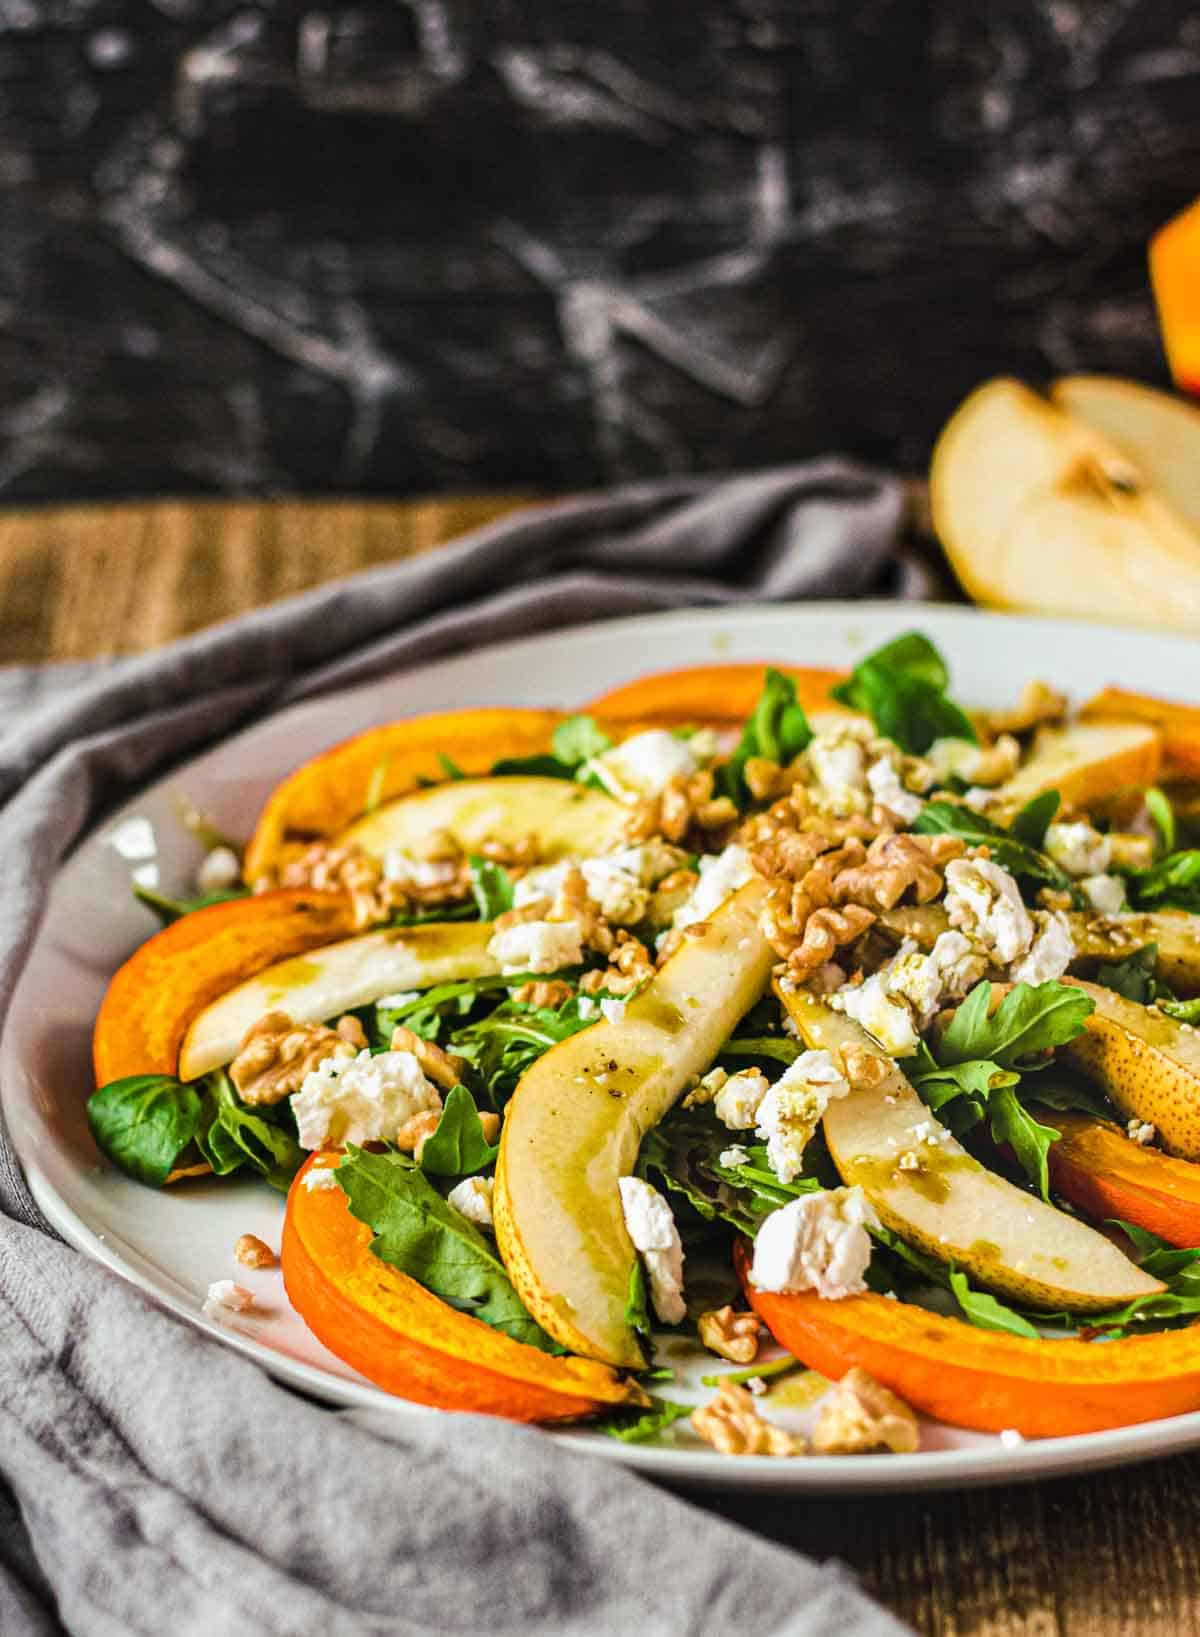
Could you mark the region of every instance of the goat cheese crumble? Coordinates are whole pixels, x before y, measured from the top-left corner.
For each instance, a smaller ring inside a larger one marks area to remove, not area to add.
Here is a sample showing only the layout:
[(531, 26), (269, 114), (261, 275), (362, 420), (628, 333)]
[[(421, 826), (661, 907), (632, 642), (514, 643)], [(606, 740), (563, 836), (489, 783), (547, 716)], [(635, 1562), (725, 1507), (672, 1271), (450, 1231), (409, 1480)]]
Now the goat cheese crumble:
[(1065, 973), (1076, 952), (1073, 937), (1066, 916), (1061, 912), (1033, 911), (1032, 918), (1036, 932), (1026, 955), (1011, 966), (1009, 975), (1014, 982), (1024, 982), (1034, 986), (1058, 979)]
[(552, 972), (580, 964), (583, 958), (583, 937), (581, 925), (575, 921), (554, 922), (539, 920), (512, 925), (494, 934), (488, 945), (487, 953), (499, 962), (503, 973), (521, 972), (542, 973)]
[(1101, 875), (1107, 870), (1111, 861), (1112, 847), (1110, 839), (1085, 821), (1075, 822), (1051, 823), (1045, 832), (1044, 851), (1068, 874), (1075, 877)]
[(718, 854), (702, 856), (699, 861), (700, 879), (693, 893), (675, 912), (672, 924), (678, 929), (705, 920), (726, 899), (751, 879), (754, 872), (747, 850), (735, 842)]
[(609, 792), (620, 801), (632, 802), (660, 794), (674, 778), (690, 776), (699, 770), (701, 764), (692, 741), (678, 737), (666, 729), (651, 729), (635, 735), (585, 763), (585, 771), (595, 775)]
[(327, 1057), (306, 1075), (301, 1090), (290, 1098), (301, 1148), (312, 1150), (391, 1139), (406, 1121), (416, 1114), (441, 1109), (441, 1097), (436, 1087), (427, 1079), (414, 1053), (402, 1051), (373, 1054), (365, 1048), (352, 1059)]
[(756, 1236), (751, 1275), (752, 1283), (761, 1290), (784, 1293), (812, 1290), (825, 1299), (838, 1300), (866, 1290), (864, 1276), (872, 1255), (869, 1228), (878, 1224), (875, 1213), (859, 1186), (808, 1194), (767, 1215)]
[(757, 1113), (757, 1135), (767, 1143), (769, 1165), (782, 1182), (791, 1183), (801, 1170), (805, 1150), (830, 1102), (848, 1096), (850, 1087), (827, 1050), (802, 1052), (760, 1101)]
[(907, 825), (913, 823), (922, 811), (925, 804), (921, 798), (904, 788), (897, 769), (890, 758), (884, 754), (867, 768), (866, 779), (875, 800)]
[(325, 1191), (333, 1189), (339, 1186), (336, 1179), (337, 1166), (314, 1167), (305, 1172), (302, 1182), (303, 1187), (308, 1191)]
[(641, 1257), (649, 1284), (652, 1304), (658, 1319), (665, 1324), (679, 1324), (687, 1314), (683, 1294), (683, 1249), (673, 1214), (666, 1199), (648, 1183), (634, 1176), (624, 1176), (618, 1182), (625, 1225), (635, 1249)]
[(479, 1226), (490, 1229), (493, 1224), (492, 1198), (494, 1184), (491, 1178), (474, 1176), (463, 1179), (450, 1190), (446, 1197), (449, 1204), (469, 1220)]
[(908, 1056), (917, 1050), (918, 1036), (910, 1008), (903, 999), (894, 998), (889, 991), (887, 974), (881, 970), (857, 985), (847, 985), (833, 995), (830, 1004), (856, 1021), (893, 1057)]
[(1080, 878), (1079, 885), (1092, 908), (1099, 913), (1106, 915), (1116, 915), (1126, 908), (1126, 886), (1120, 877), (1101, 873)]
[(945, 906), (951, 925), (979, 941), (993, 953), (998, 965), (1007, 966), (1027, 952), (1034, 937), (1034, 925), (1021, 897), (1017, 882), (1010, 873), (989, 860), (957, 858), (948, 863), (945, 873), (946, 889)]
[(209, 1318), (219, 1316), (221, 1310), (243, 1313), (251, 1309), (254, 1303), (253, 1292), (229, 1279), (223, 1279), (210, 1283), (202, 1309)]

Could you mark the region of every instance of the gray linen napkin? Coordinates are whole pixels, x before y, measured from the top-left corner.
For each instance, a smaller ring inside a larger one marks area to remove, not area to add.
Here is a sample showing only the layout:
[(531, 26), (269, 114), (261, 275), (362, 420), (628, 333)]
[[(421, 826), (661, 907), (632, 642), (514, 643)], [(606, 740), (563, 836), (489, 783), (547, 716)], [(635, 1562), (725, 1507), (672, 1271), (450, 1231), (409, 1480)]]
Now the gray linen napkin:
[[(0, 1632), (219, 1637), (223, 1634), (620, 1633), (882, 1634), (901, 1630), (833, 1565), (817, 1566), (666, 1495), (611, 1465), (555, 1448), (537, 1432), (473, 1416), (395, 1418), (385, 1433), (304, 1401), (57, 1241), (40, 1217), (0, 1128)], [(158, 652), (91, 671), (14, 669), (0, 679), (0, 870), (0, 1023), (58, 861), (105, 809), (162, 769), (271, 707), (483, 642), (606, 616), (694, 604), (872, 594), (928, 595), (929, 579), (898, 552), (903, 496), (893, 479), (841, 460), (829, 460), (735, 478), (692, 478), (637, 485), (516, 515), (426, 557), (357, 576), (211, 629)]]

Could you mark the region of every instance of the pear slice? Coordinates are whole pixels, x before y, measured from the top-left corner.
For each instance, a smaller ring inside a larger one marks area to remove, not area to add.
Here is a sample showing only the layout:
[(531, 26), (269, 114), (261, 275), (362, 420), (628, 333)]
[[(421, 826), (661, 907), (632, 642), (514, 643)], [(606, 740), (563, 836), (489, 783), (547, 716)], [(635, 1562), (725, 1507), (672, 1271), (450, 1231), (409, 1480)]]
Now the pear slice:
[(1200, 1161), (1200, 1034), (1190, 1027), (1095, 984), (1071, 980), (1095, 999), (1095, 1010), (1087, 1020), (1086, 1031), (1059, 1051), (1064, 1060), (1101, 1086), (1124, 1115), (1155, 1126), (1165, 1151), (1180, 1158)]
[(466, 852), (476, 851), (485, 840), (513, 843), (536, 837), (541, 861), (551, 863), (565, 857), (585, 857), (610, 851), (621, 843), (629, 809), (609, 795), (570, 780), (548, 777), (513, 776), (455, 780), (401, 797), (360, 818), (337, 837), (337, 845), (354, 843), (379, 856), (392, 849), (414, 854), (434, 831), (448, 831)]
[(1060, 378), (1051, 385), (1050, 396), (1056, 405), (1106, 438), (1141, 472), (1149, 484), (1200, 534), (1200, 410), (1179, 397), (1122, 378), (1080, 374)]
[(1161, 735), (1153, 725), (1134, 722), (1077, 722), (1063, 728), (1042, 727), (1037, 733), (1029, 756), (1014, 776), (996, 790), (997, 804), (987, 812), (1002, 821), (1035, 796), (1047, 790), (1059, 790), (1064, 803), (1087, 807), (1131, 789), (1139, 789), (1155, 782), (1161, 765)]
[[(1157, 945), (1156, 975), (1175, 992), (1188, 996), (1200, 993), (1200, 916), (1183, 911), (1126, 912), (1109, 917), (1081, 912), (1067, 912), (1076, 954), (1070, 970), (1086, 978), (1100, 965), (1117, 962), (1152, 943)], [(900, 906), (880, 914), (880, 926), (897, 940), (912, 938), (922, 950), (929, 951), (940, 934), (950, 928), (946, 912), (940, 904)]]
[(939, 1124), (894, 1062), (857, 1023), (806, 992), (780, 992), (780, 997), (808, 1047), (841, 1055), (851, 1046), (885, 1063), (887, 1073), (874, 1085), (851, 1073), (851, 1094), (829, 1104), (823, 1119), (824, 1134), (836, 1168), (846, 1183), (860, 1185), (885, 1224), (913, 1245), (944, 1262), (951, 1262), (990, 1288), (1022, 1302), (1051, 1309), (1066, 1307), (1079, 1312), (1100, 1312), (1164, 1288), (1133, 1265), (1107, 1238), (984, 1168)]
[(1200, 631), (1200, 535), (1106, 437), (1011, 379), (1000, 378), (976, 390), (955, 413), (937, 441), (929, 476), (934, 527), (962, 584), (975, 600), (989, 606)]
[(272, 965), (234, 988), (200, 1012), (190, 1026), (180, 1049), (178, 1078), (188, 1082), (233, 1060), (247, 1030), (266, 1012), (281, 1008), (297, 1023), (321, 1023), (394, 992), (426, 988), (438, 983), (471, 979), (498, 972), (497, 962), (486, 953), (493, 929), (490, 923), (432, 923), (415, 927), (383, 929), (321, 947)]
[(506, 1110), (493, 1202), (497, 1243), (517, 1291), (539, 1324), (572, 1352), (620, 1367), (641, 1368), (646, 1361), (625, 1312), (636, 1257), (623, 1220), (618, 1179), (632, 1172), (644, 1133), (659, 1122), (696, 1075), (706, 1071), (739, 1019), (764, 992), (775, 955), (757, 926), (767, 886), (756, 878), (724, 902), (627, 1006), (620, 1022), (601, 1021), (550, 1049), (523, 1076)]

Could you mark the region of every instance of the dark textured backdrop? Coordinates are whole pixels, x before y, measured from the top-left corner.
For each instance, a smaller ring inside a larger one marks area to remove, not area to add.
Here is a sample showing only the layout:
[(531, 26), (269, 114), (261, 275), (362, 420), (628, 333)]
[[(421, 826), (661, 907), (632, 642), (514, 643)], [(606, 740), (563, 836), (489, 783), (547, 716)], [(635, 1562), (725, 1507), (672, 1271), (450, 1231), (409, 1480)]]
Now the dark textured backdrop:
[(666, 470), (759, 463), (828, 447), (919, 467), (938, 423), (976, 379), (1001, 369), (1037, 376), (1084, 365), (1164, 378), (1143, 266), (1148, 233), (1200, 190), (1200, 11), (1177, 0), (462, 0), (375, 0), (333, 8), (165, 0), (0, 0), (0, 499), (190, 490), (411, 490), (518, 485), (565, 487)]

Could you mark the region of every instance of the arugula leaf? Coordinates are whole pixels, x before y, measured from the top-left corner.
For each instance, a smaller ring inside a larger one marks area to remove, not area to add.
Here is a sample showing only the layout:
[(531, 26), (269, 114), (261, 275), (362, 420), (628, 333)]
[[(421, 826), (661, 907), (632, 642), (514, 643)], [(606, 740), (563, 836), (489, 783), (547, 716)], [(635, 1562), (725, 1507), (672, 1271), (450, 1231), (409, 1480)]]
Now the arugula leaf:
[(833, 697), (854, 709), (869, 714), (881, 733), (912, 754), (923, 754), (939, 738), (960, 738), (976, 743), (977, 735), (968, 715), (945, 694), (950, 677), (942, 657), (926, 637), (912, 631), (875, 650), (856, 666), (849, 679), (831, 690)]
[(1175, 851), (1176, 839), (1176, 823), (1174, 810), (1170, 800), (1162, 789), (1157, 787), (1148, 787), (1143, 795), (1146, 807), (1159, 833), (1162, 853), (1169, 855)]
[(478, 905), (473, 902), (450, 906), (444, 905), (412, 913), (396, 913), (389, 918), (387, 925), (393, 927), (407, 927), (446, 922), (472, 921), (479, 918)]
[(1180, 1001), (1160, 999), (1157, 1003), (1162, 1011), (1177, 1021), (1193, 1024), (1200, 1024), (1200, 997)]
[[(720, 1220), (753, 1238), (766, 1215), (802, 1194), (821, 1191), (823, 1184), (816, 1175), (802, 1175), (789, 1184), (782, 1183), (770, 1167), (764, 1144), (740, 1142), (749, 1155), (747, 1164), (734, 1167), (721, 1165), (719, 1155), (746, 1134), (729, 1132), (707, 1108), (690, 1109), (676, 1108), (644, 1137), (635, 1170), (647, 1180), (659, 1179), (667, 1189), (684, 1197), (705, 1221)], [(821, 1150), (815, 1140), (810, 1146), (814, 1160)]]
[(1034, 986), (1019, 982), (1004, 998), (994, 1015), (988, 1016), (992, 986), (984, 979), (973, 989), (956, 1012), (937, 1047), (936, 1058), (942, 1067), (988, 1058), (1006, 1069), (1019, 1069), (1031, 1057), (1072, 1040), (1081, 1033), (1096, 1004), (1091, 997), (1076, 987), (1054, 981)]
[(628, 1288), (624, 1312), (625, 1323), (637, 1333), (647, 1339), (651, 1336), (652, 1326), (644, 1270), (640, 1257), (635, 1257)]
[(490, 771), (490, 776), (531, 776), (573, 779), (575, 770), (548, 753), (539, 753), (525, 757), (503, 758), (494, 763)]
[(773, 1059), (789, 1067), (800, 1056), (804, 1048), (797, 1042), (786, 1036), (747, 1036), (729, 1038), (721, 1048), (721, 1056), (762, 1058)]
[(1155, 975), (1157, 967), (1158, 947), (1156, 943), (1149, 943), (1117, 962), (1099, 964), (1093, 976), (1093, 981), (1114, 991), (1125, 998), (1146, 1005), (1153, 1003), (1158, 996), (1159, 988)]
[(993, 1295), (972, 1288), (964, 1274), (952, 1268), (949, 1274), (949, 1285), (960, 1308), (969, 1322), (979, 1328), (1035, 1339), (1039, 1339), (1039, 1331), (1021, 1314), (999, 1302)]
[(931, 1069), (920, 1066), (913, 1069), (909, 1077), (928, 1107), (935, 1112), (958, 1097), (979, 1098), (986, 1102), (994, 1090), (1002, 1086), (1012, 1086), (1020, 1077), (991, 1059), (973, 1059), (966, 1062), (943, 1066), (935, 1064)]
[(162, 1187), (179, 1157), (195, 1139), (202, 1117), (202, 1098), (195, 1088), (167, 1075), (135, 1075), (109, 1082), (91, 1095), (86, 1106), (89, 1125), (97, 1146), (125, 1172), (147, 1186)]
[(765, 758), (783, 765), (790, 763), (812, 740), (812, 731), (805, 712), (798, 700), (795, 681), (773, 667), (767, 667), (765, 674), (764, 685), (753, 710), (745, 723), (740, 741), (729, 760), (718, 769), (717, 777), (721, 791), (742, 807), (751, 799), (744, 775), (746, 763), (753, 757)]
[(505, 869), (500, 865), (477, 855), (471, 855), (469, 859), (473, 897), (481, 920), (487, 922), (495, 920), (498, 916), (512, 909), (514, 894), (513, 882)]
[(351, 1146), (335, 1173), (353, 1215), (373, 1232), (370, 1250), (380, 1260), (401, 1270), (451, 1305), (514, 1338), (553, 1354), (563, 1351), (526, 1311), (495, 1251), (477, 1227), (445, 1201), (412, 1160), (397, 1152), (375, 1153)]
[(134, 883), (133, 895), (156, 915), (164, 926), (198, 910), (220, 903), (250, 896), (250, 888), (222, 889), (188, 899), (175, 899), (144, 886)]
[(218, 1175), (227, 1174), (245, 1164), (263, 1175), (270, 1185), (285, 1193), (305, 1157), (293, 1133), (277, 1122), (291, 1116), (287, 1103), (252, 1110), (241, 1101), (227, 1073), (218, 1069), (205, 1078), (205, 1113), (212, 1121), (197, 1132), (197, 1143)]
[(603, 1433), (627, 1443), (645, 1442), (663, 1432), (675, 1422), (692, 1414), (695, 1406), (670, 1401), (650, 1394), (650, 1408), (616, 1408), (587, 1423), (587, 1429)]
[(612, 747), (613, 740), (600, 729), (594, 718), (588, 715), (573, 715), (557, 726), (552, 734), (552, 745), (554, 756), (562, 763), (573, 770)]
[(419, 1165), (423, 1170), (447, 1177), (461, 1177), (476, 1174), (495, 1162), (499, 1150), (498, 1145), (489, 1144), (484, 1134), (475, 1101), (465, 1087), (457, 1085), (450, 1089), (444, 1104), (438, 1126), (422, 1147)]
[(1193, 1269), (1200, 1258), (1200, 1247), (1177, 1248), (1151, 1231), (1119, 1218), (1109, 1219), (1124, 1232), (1139, 1253), (1139, 1265), (1148, 1275), (1165, 1281), (1178, 1281), (1179, 1275)]
[(1047, 1110), (1077, 1111), (1091, 1114), (1099, 1118), (1113, 1119), (1113, 1109), (1106, 1099), (1079, 1076), (1071, 1073), (1057, 1064), (1053, 1064), (1038, 1073), (1036, 1081), (1028, 1087), (1028, 1101)]
[(1046, 832), (1061, 804), (1061, 794), (1056, 790), (1047, 790), (1034, 797), (1021, 808), (1009, 823), (1009, 834), (1023, 844), (1039, 851), (1044, 848)]
[(960, 837), (970, 845), (986, 845), (993, 861), (1023, 882), (1036, 886), (1048, 886), (1069, 893), (1077, 905), (1083, 903), (1079, 889), (1053, 860), (985, 817), (962, 805), (944, 801), (932, 801), (927, 803), (911, 826), (914, 833), (931, 835), (946, 834)]
[(1189, 849), (1169, 854), (1148, 870), (1126, 878), (1133, 907), (1144, 909), (1181, 909), (1200, 914), (1200, 849)]
[(454, 981), (434, 986), (399, 1006), (387, 1007), (376, 1005), (370, 1031), (373, 1045), (378, 1049), (389, 1045), (392, 1032), (397, 1026), (405, 1026), (428, 1041), (441, 1042), (454, 1026), (462, 1024), (479, 1005), (492, 995), (509, 989), (526, 981), (524, 975), (492, 975), (475, 979)]
[(581, 1015), (578, 997), (573, 997), (556, 1009), (523, 1007), (510, 1000), (501, 1004), (490, 1015), (459, 1029), (451, 1038), (452, 1049), (472, 1065), (489, 1094), (499, 1103), (506, 1100), (527, 1068), (550, 1047), (589, 1026), (595, 1017)]
[(1027, 1176), (1035, 1182), (1043, 1200), (1049, 1200), (1048, 1152), (1053, 1143), (1061, 1138), (1061, 1131), (1039, 1123), (1030, 1112), (1024, 1108), (1011, 1085), (995, 1087), (987, 1100), (991, 1131), (994, 1142), (1010, 1147)]

